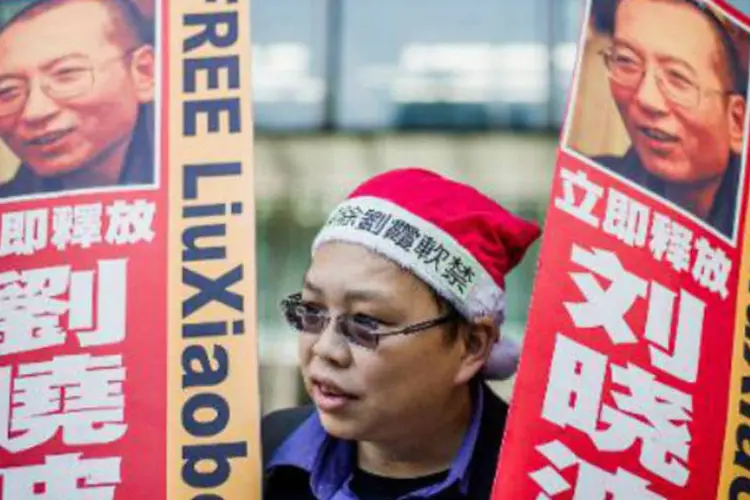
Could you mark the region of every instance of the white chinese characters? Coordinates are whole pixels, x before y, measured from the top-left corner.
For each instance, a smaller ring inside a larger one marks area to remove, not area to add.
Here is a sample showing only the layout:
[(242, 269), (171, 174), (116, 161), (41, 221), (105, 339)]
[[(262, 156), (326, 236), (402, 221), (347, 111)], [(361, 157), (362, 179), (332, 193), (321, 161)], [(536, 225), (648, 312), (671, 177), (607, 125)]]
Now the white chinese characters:
[[(614, 188), (605, 189), (589, 179), (584, 170), (573, 171), (562, 167), (560, 174), (562, 185), (560, 195), (554, 199), (555, 207), (587, 225), (595, 228), (632, 248), (647, 248), (655, 261), (667, 263), (675, 272), (688, 274), (700, 286), (724, 299), (728, 297), (727, 287), (733, 263), (720, 248), (712, 246), (705, 237), (697, 238), (692, 231), (665, 215), (635, 200)], [(600, 201), (603, 206), (603, 214), (597, 214)]]
[[(100, 260), (94, 269), (76, 269), (69, 265), (23, 270), (11, 270), (0, 273), (0, 358), (37, 351), (53, 350), (42, 355), (42, 361), (1, 363), (0, 370), (0, 452), (15, 454), (42, 448), (46, 462), (0, 469), (0, 498), (111, 500), (120, 481), (121, 457), (84, 457), (81, 447), (110, 444), (120, 440), (127, 432), (124, 386), (127, 372), (122, 354), (88, 353), (56, 354), (54, 348), (63, 346), (67, 350), (119, 344), (126, 336), (127, 259)], [(73, 453), (51, 455), (50, 448), (74, 448)]]
[[(583, 171), (579, 171), (574, 173), (569, 170), (563, 168), (560, 173), (562, 181), (563, 193), (563, 197), (554, 200), (555, 206), (559, 209), (568, 213), (585, 223), (593, 227), (598, 228), (600, 223), (599, 219), (592, 213), (598, 201), (603, 195), (604, 191), (602, 187), (590, 181)], [(583, 192), (579, 194), (576, 189), (577, 188)]]
[(93, 203), (70, 206), (58, 206), (51, 209), (43, 208), (3, 213), (0, 219), (0, 257), (11, 256), (30, 256), (51, 246), (60, 252), (73, 247), (88, 249), (96, 245), (109, 244), (121, 245), (153, 242), (155, 235), (153, 228), (156, 212), (156, 203), (143, 200), (136, 200), (132, 202), (118, 200), (107, 206), (100, 203)]
[[(644, 297), (647, 292), (647, 283), (623, 268), (616, 254), (599, 249), (589, 252), (574, 244), (572, 254), (572, 261), (586, 268), (589, 272), (581, 272), (571, 273), (571, 277), (586, 298), (586, 302), (580, 303), (565, 302), (565, 306), (572, 318), (576, 326), (583, 328), (603, 327), (615, 344), (636, 342), (636, 337), (624, 317), (639, 297)], [(605, 278), (612, 284), (605, 290), (596, 278), (597, 276)]]
[(121, 356), (72, 355), (55, 357), (51, 361), (18, 365), (15, 378), (10, 367), (0, 367), (0, 447), (13, 453), (27, 450), (45, 443), (60, 430), (65, 445), (80, 445), (109, 443), (122, 437), (127, 427), (124, 423), (124, 397), (122, 392), (125, 373)]
[(51, 238), (52, 244), (59, 250), (63, 250), (70, 246), (78, 246), (84, 249), (102, 241), (102, 204), (96, 203), (83, 205), (54, 207), (53, 212), (53, 234)]
[[(538, 499), (549, 499), (565, 492), (573, 498), (596, 500), (642, 498), (663, 498), (654, 491), (655, 479), (682, 488), (690, 479), (690, 453), (692, 441), (693, 397), (683, 386), (698, 381), (706, 304), (684, 289), (673, 291), (656, 280), (649, 280), (623, 265), (617, 254), (596, 247), (589, 249), (573, 244), (570, 261), (575, 265), (569, 276), (585, 300), (562, 302), (572, 322), (577, 340), (561, 332), (556, 334), (548, 381), (543, 401), (542, 418), (562, 429), (573, 429), (583, 434), (602, 456), (618, 457), (623, 453), (634, 454), (649, 477), (625, 468), (609, 471), (572, 453), (559, 438), (536, 448), (551, 464), (531, 472), (530, 477), (542, 491)], [(589, 339), (595, 344), (607, 343), (615, 347), (645, 344), (650, 364), (643, 366), (630, 361), (617, 363), (608, 356), (586, 344)], [(577, 467), (577, 479), (574, 486), (562, 476), (562, 471)], [(639, 327), (635, 327), (633, 311), (637, 313)]]
[[(571, 427), (587, 435), (598, 451), (611, 453), (629, 450), (638, 443), (640, 462), (643, 467), (662, 479), (679, 486), (685, 486), (689, 475), (687, 465), (691, 435), (687, 424), (691, 421), (692, 397), (657, 381), (654, 375), (630, 363), (624, 366), (609, 363), (607, 357), (563, 335), (558, 333), (542, 414), (543, 418), (564, 428)], [(614, 404), (604, 403), (604, 388), (608, 370), (614, 387), (611, 394)]]
[(729, 294), (727, 287), (728, 280), (732, 262), (721, 249), (711, 247), (710, 243), (705, 238), (701, 238), (696, 242), (697, 256), (696, 261), (692, 273), (697, 282), (705, 287), (710, 291), (718, 293), (721, 297), (726, 299)]
[[(602, 328), (614, 345), (638, 342), (638, 335), (631, 328), (626, 317), (638, 299), (648, 299), (645, 331), (641, 336), (655, 345), (650, 348), (651, 362), (658, 368), (687, 382), (696, 382), (706, 304), (684, 290), (680, 291), (679, 309), (676, 322), (674, 311), (676, 294), (656, 281), (649, 282), (624, 268), (616, 254), (595, 248), (590, 252), (574, 244), (571, 258), (573, 262), (585, 268), (589, 272), (572, 272), (571, 277), (586, 298), (586, 302), (564, 302), (565, 306), (575, 326), (580, 329)], [(601, 286), (599, 278), (603, 278), (610, 284), (606, 290)], [(667, 352), (670, 345), (674, 346), (671, 355)]]
[[(97, 271), (73, 271), (70, 266), (60, 266), (22, 271), (7, 271), (0, 274), (0, 356), (62, 345), (66, 342), (68, 331), (75, 331), (79, 344), (83, 347), (116, 343), (123, 339), (125, 334), (126, 286), (126, 260), (99, 261)], [(62, 320), (67, 317), (67, 324)]]
[(11, 499), (56, 500), (114, 500), (115, 486), (121, 482), (121, 457), (81, 459), (81, 453), (74, 454), (54, 455), (47, 456), (44, 464), (21, 467), (0, 468), (0, 476), (3, 480), (4, 498)]
[(649, 247), (655, 260), (660, 261), (666, 259), (671, 265), (674, 270), (680, 272), (690, 270), (692, 242), (693, 242), (693, 232), (683, 226), (663, 215), (657, 213), (654, 217), (651, 229), (651, 237)]
[(106, 209), (110, 219), (110, 223), (105, 238), (107, 242), (115, 245), (134, 244), (141, 241), (150, 242), (154, 239), (155, 235), (152, 226), (155, 213), (155, 205), (142, 200), (138, 200), (131, 204), (121, 201), (117, 201)]
[(43, 209), (34, 209), (24, 212), (9, 212), (3, 213), (0, 219), (0, 257), (15, 255), (31, 255), (47, 246), (47, 234), (48, 230), (47, 211)]
[(633, 200), (614, 188), (610, 188), (607, 200), (607, 209), (602, 229), (606, 233), (612, 235), (630, 247), (643, 247), (646, 242), (650, 218), (650, 209), (645, 205)]
[(530, 477), (544, 492), (537, 496), (537, 500), (548, 500), (553, 497), (570, 491), (572, 486), (559, 472), (577, 467), (578, 473), (572, 500), (667, 500), (662, 496), (655, 493), (650, 489), (650, 483), (622, 468), (618, 467), (615, 473), (611, 473), (577, 456), (559, 440), (555, 440), (536, 447), (537, 451), (547, 459), (551, 464), (531, 473)]

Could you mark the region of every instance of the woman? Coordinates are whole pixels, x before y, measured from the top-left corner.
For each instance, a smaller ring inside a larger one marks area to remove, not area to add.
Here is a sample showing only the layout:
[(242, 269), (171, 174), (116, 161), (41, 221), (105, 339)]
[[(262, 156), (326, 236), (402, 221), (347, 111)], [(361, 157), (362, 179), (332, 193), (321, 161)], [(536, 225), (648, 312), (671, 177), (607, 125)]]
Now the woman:
[(355, 499), (362, 500), (413, 498), (481, 500), (490, 496), (507, 407), (483, 382), (493, 350), (497, 348), (505, 307), (504, 276), (518, 263), (539, 234), (537, 226), (519, 219), (474, 189), (421, 169), (412, 168), (391, 171), (366, 181), (335, 209), (314, 241), (311, 263), (304, 277), (302, 290), (283, 302), (284, 317), (300, 333), (299, 348), (302, 376), (315, 406), (275, 412), (263, 420), (263, 443), (266, 469), (264, 494), (266, 499)]

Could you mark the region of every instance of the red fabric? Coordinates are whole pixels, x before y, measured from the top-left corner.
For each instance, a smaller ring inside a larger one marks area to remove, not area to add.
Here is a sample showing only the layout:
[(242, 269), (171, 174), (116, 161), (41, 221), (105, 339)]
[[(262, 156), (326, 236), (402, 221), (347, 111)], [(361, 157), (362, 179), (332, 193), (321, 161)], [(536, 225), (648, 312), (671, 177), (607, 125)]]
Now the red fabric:
[(451, 180), (417, 166), (389, 171), (376, 176), (365, 182), (352, 192), (348, 198), (368, 196), (380, 198), (396, 204), (418, 217), (430, 222), (449, 234), (477, 259), (500, 287), (505, 290), (505, 277), (520, 261), (529, 247), (541, 234), (538, 226), (513, 214), (488, 197), (472, 187)]

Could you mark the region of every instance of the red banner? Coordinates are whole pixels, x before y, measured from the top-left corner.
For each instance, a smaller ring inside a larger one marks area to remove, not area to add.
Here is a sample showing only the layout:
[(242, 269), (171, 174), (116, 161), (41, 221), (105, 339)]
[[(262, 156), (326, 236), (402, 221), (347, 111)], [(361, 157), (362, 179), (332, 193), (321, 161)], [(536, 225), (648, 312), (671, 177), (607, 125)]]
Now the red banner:
[(732, 424), (737, 409), (730, 390), (745, 364), (735, 356), (737, 344), (743, 345), (744, 329), (737, 328), (739, 293), (741, 264), (747, 206), (746, 144), (747, 128), (747, 19), (724, 2), (624, 0), (595, 0), (588, 2), (569, 111), (557, 163), (522, 358), (493, 495), (497, 499), (685, 499), (740, 498), (719, 490), (721, 480), (731, 479), (731, 462), (722, 474), (722, 460), (734, 461), (735, 443)]
[(259, 414), (255, 344), (252, 148), (249, 81), (249, 5), (245, 2), (221, 5), (199, 1), (115, 2), (108, 0), (39, 2), (32, 0), (0, 7), (4, 24), (0, 33), (0, 499), (73, 499), (260, 498)]

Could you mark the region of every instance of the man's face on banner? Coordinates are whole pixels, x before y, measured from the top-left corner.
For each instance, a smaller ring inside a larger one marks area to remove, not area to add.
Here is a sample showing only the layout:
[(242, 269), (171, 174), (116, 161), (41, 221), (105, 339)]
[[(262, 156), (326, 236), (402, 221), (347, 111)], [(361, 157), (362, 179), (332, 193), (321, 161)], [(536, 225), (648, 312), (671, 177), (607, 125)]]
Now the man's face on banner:
[(616, 15), (613, 51), (609, 61), (612, 93), (632, 142), (646, 170), (668, 182), (696, 184), (717, 179), (725, 172), (731, 152), (741, 153), (745, 106), (744, 96), (729, 93), (731, 86), (729, 66), (720, 37), (709, 19), (694, 6), (675, 0), (622, 0)]
[(13, 151), (39, 175), (47, 177), (63, 174), (94, 164), (115, 151), (126, 147), (135, 127), (139, 104), (153, 100), (153, 52), (151, 47), (141, 46), (134, 37), (117, 36), (113, 28), (116, 12), (97, 0), (73, 0), (56, 5), (13, 24), (0, 34), (0, 136)]

